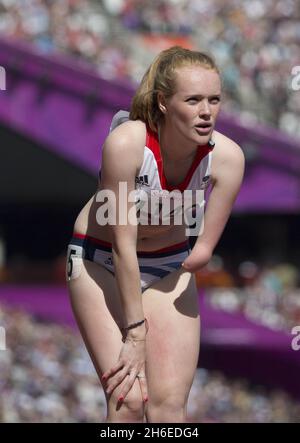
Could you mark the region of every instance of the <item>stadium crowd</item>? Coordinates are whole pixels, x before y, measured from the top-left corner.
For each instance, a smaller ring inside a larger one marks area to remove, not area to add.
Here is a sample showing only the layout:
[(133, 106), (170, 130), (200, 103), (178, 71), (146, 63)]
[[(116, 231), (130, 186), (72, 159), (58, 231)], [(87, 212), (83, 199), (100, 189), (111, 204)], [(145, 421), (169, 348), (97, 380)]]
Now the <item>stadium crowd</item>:
[[(299, 93), (291, 89), (292, 67), (299, 65), (300, 17), (299, 0), (201, 0), (154, 0), (150, 2), (131, 0), (0, 0), (0, 36), (34, 43), (44, 54), (59, 53), (92, 63), (103, 78), (137, 82), (157, 52), (167, 46), (177, 43), (212, 53), (221, 67), (224, 87), (224, 109), (229, 113), (238, 113), (241, 119), (254, 124), (264, 122), (296, 136), (300, 134), (300, 106)], [(0, 422), (101, 422), (106, 418), (104, 394), (80, 338), (72, 331), (57, 325), (41, 322), (25, 313), (0, 305), (0, 326), (6, 330), (7, 350), (0, 350)], [(207, 299), (214, 307), (231, 312), (243, 312), (249, 319), (274, 329), (289, 330), (300, 323), (300, 287), (299, 270), (290, 264), (262, 266), (252, 262), (241, 262), (237, 276), (226, 271), (220, 257), (214, 257), (206, 268), (197, 275), (198, 285), (206, 288)], [(188, 408), (191, 422), (300, 422), (300, 405), (280, 391), (268, 392), (262, 388), (256, 388), (241, 380), (230, 380), (220, 373), (198, 369), (192, 388)], [(53, 283), (64, 283), (65, 257), (60, 257), (52, 267), (47, 262), (43, 268), (19, 259), (9, 269), (4, 266), (4, 250), (0, 243), (0, 282), (23, 282), (27, 280), (44, 281), (45, 276)]]
[(241, 312), (248, 318), (257, 323), (268, 327), (275, 330), (284, 330), (289, 331), (295, 326), (300, 324), (300, 276), (299, 271), (295, 266), (290, 263), (282, 263), (271, 265), (260, 266), (253, 262), (249, 261), (241, 262), (236, 276), (226, 270), (223, 259), (218, 256), (214, 256), (208, 265), (197, 274), (197, 286), (204, 287), (208, 302), (214, 307), (232, 313), (237, 312)]
[[(0, 326), (6, 330), (6, 350), (0, 350), (0, 422), (89, 422), (100, 423), (105, 419), (106, 411), (103, 391), (80, 338), (71, 330), (59, 325), (43, 322), (15, 308), (0, 305)], [(188, 417), (191, 422), (251, 422), (300, 422), (300, 404), (280, 390), (266, 392), (264, 388), (250, 386), (247, 381), (240, 379), (232, 380), (217, 372), (198, 369), (191, 391), (188, 406)]]
[(159, 50), (178, 42), (188, 46), (207, 51), (214, 55), (221, 68), (224, 87), (224, 109), (237, 114), (247, 122), (264, 122), (296, 136), (300, 134), (300, 107), (299, 92), (292, 89), (292, 68), (300, 65), (299, 53), (300, 31), (299, 23), (300, 13), (299, 0), (227, 0), (154, 0), (150, 2), (133, 0), (62, 0), (58, 2), (53, 0), (0, 0), (0, 35), (35, 42), (43, 52), (61, 51), (91, 61), (103, 77), (111, 79), (127, 79), (134, 82), (139, 81), (145, 69)]

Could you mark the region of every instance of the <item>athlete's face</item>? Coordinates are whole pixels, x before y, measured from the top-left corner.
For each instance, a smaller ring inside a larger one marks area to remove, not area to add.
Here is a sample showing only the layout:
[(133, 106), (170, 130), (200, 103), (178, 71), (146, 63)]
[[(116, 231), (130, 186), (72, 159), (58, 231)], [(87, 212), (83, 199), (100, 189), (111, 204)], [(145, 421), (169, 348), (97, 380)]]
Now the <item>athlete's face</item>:
[(200, 66), (186, 66), (177, 70), (176, 75), (176, 82), (175, 93), (168, 99), (164, 101), (165, 106), (164, 111), (165, 123), (175, 134), (189, 142), (205, 146), (211, 137), (220, 108), (221, 90), (221, 84), (219, 74), (213, 70), (206, 69)]

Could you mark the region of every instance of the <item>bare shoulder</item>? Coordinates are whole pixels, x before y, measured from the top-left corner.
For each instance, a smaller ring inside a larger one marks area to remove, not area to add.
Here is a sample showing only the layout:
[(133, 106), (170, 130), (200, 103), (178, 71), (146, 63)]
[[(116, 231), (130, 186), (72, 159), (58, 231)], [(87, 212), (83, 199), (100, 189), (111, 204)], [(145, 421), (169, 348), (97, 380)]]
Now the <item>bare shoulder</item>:
[(220, 174), (225, 165), (226, 166), (231, 169), (232, 173), (242, 174), (244, 170), (245, 159), (244, 154), (240, 146), (234, 141), (228, 137), (218, 131), (214, 131), (212, 139), (215, 143), (215, 146), (213, 150), (212, 161), (212, 179), (216, 179)]
[(145, 147), (146, 133), (146, 124), (139, 120), (135, 121), (129, 120), (121, 124), (114, 129), (108, 136), (105, 141), (104, 146), (105, 147), (109, 146), (110, 149), (118, 149), (116, 150), (125, 149), (136, 149)]
[(228, 160), (230, 161), (235, 158), (238, 160), (243, 160), (244, 156), (243, 152), (240, 146), (234, 141), (228, 137), (218, 131), (214, 131), (213, 135), (213, 139), (215, 142), (215, 147), (213, 151), (213, 158), (214, 156), (219, 163), (219, 161), (223, 162)]
[(107, 137), (103, 145), (102, 152), (102, 165), (106, 163), (114, 164), (122, 162), (126, 165), (139, 169), (143, 162), (144, 151), (146, 136), (146, 124), (140, 121), (128, 121), (121, 124), (112, 131)]
[(104, 143), (102, 151), (101, 178), (101, 183), (106, 185), (107, 187), (111, 186), (111, 182), (128, 181), (133, 180), (137, 172), (140, 168), (143, 162), (145, 141), (146, 137), (146, 127), (144, 123), (140, 121), (127, 121), (116, 127), (107, 137)]

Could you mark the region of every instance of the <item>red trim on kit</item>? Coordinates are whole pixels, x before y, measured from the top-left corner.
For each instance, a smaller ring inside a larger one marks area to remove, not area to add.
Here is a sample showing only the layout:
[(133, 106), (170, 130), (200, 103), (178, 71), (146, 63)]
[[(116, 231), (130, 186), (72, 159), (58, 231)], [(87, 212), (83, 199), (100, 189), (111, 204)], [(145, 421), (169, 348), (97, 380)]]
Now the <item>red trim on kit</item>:
[(138, 251), (136, 252), (145, 254), (149, 253), (156, 253), (171, 252), (171, 251), (179, 249), (190, 244), (189, 243), (188, 241), (182, 241), (184, 242), (177, 243), (173, 245), (166, 247), (153, 251)]
[[(179, 249), (182, 247), (189, 245), (189, 241), (182, 241), (184, 242), (177, 243), (173, 245), (156, 250), (152, 251), (137, 251), (137, 253), (141, 253), (146, 254), (169, 252), (174, 250)], [(88, 235), (77, 233), (73, 233), (73, 237), (83, 239), (88, 239), (100, 245), (107, 247), (112, 247), (112, 244), (108, 242), (104, 241)]]
[(153, 131), (147, 126), (147, 130), (146, 145), (153, 153), (158, 166), (159, 176), (162, 188), (171, 191), (176, 189), (182, 192), (186, 189), (193, 175), (193, 174), (203, 158), (210, 152), (211, 152), (213, 148), (208, 144), (204, 146), (199, 146), (196, 155), (190, 168), (184, 180), (179, 184), (175, 186), (168, 185), (163, 169), (163, 164), (160, 147), (158, 139), (158, 134)]

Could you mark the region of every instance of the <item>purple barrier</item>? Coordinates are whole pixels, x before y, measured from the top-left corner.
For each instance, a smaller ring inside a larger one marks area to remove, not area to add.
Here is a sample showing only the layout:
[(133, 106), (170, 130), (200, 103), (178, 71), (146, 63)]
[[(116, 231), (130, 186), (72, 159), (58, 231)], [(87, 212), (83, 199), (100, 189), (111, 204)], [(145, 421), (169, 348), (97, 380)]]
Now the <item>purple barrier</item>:
[(0, 288), (0, 302), (16, 308), (20, 308), (30, 314), (51, 322), (59, 323), (71, 327), (75, 330), (77, 328), (70, 305), (67, 291), (64, 286), (44, 286), (36, 285), (32, 286), (12, 285), (2, 285)]
[(228, 377), (246, 377), (254, 383), (270, 388), (280, 388), (290, 393), (294, 397), (300, 400), (300, 385), (299, 381), (300, 361), (300, 351), (294, 351), (291, 346), (293, 335), (280, 331), (273, 331), (263, 326), (254, 323), (248, 320), (241, 314), (231, 314), (211, 308), (205, 301), (205, 297), (201, 295), (199, 299), (202, 325), (201, 350), (199, 365), (211, 369), (221, 368)]
[[(300, 351), (292, 351), (291, 346), (292, 335), (282, 332), (275, 332), (264, 327), (250, 322), (241, 315), (224, 313), (211, 308), (205, 301), (205, 297), (199, 293), (199, 300), (202, 323), (200, 365), (208, 368), (221, 370), (231, 376), (242, 376), (258, 383), (287, 390), (294, 396), (300, 399), (300, 385), (297, 378), (300, 368)], [(20, 308), (43, 319), (64, 324), (77, 330), (71, 309), (66, 288), (61, 286), (16, 286), (2, 285), (0, 289), (0, 303)]]
[[(7, 91), (0, 91), (0, 123), (36, 141), (43, 146), (94, 174), (98, 171), (100, 165), (101, 147), (108, 132), (112, 116), (118, 109), (128, 109), (134, 88), (126, 83), (109, 82), (100, 78), (90, 65), (60, 56), (46, 56), (38, 53), (30, 47), (2, 39), (0, 43), (0, 63), (7, 71)], [(300, 210), (300, 141), (287, 136), (274, 129), (266, 128), (259, 125), (252, 126), (242, 123), (236, 116), (221, 114), (216, 128), (230, 137), (242, 146), (248, 159), (244, 183), (234, 209), (239, 212), (269, 212), (273, 211), (294, 212)]]
[(70, 63), (60, 57), (50, 57), (42, 56), (26, 45), (21, 46), (0, 39), (0, 63), (7, 71), (6, 91), (0, 91), (0, 122), (18, 132), (38, 142), (50, 150), (89, 171), (95, 174), (98, 169), (100, 162), (101, 145), (108, 132), (112, 116), (118, 109), (128, 107), (131, 91), (123, 85), (117, 84), (100, 79), (93, 69), (82, 63)]

